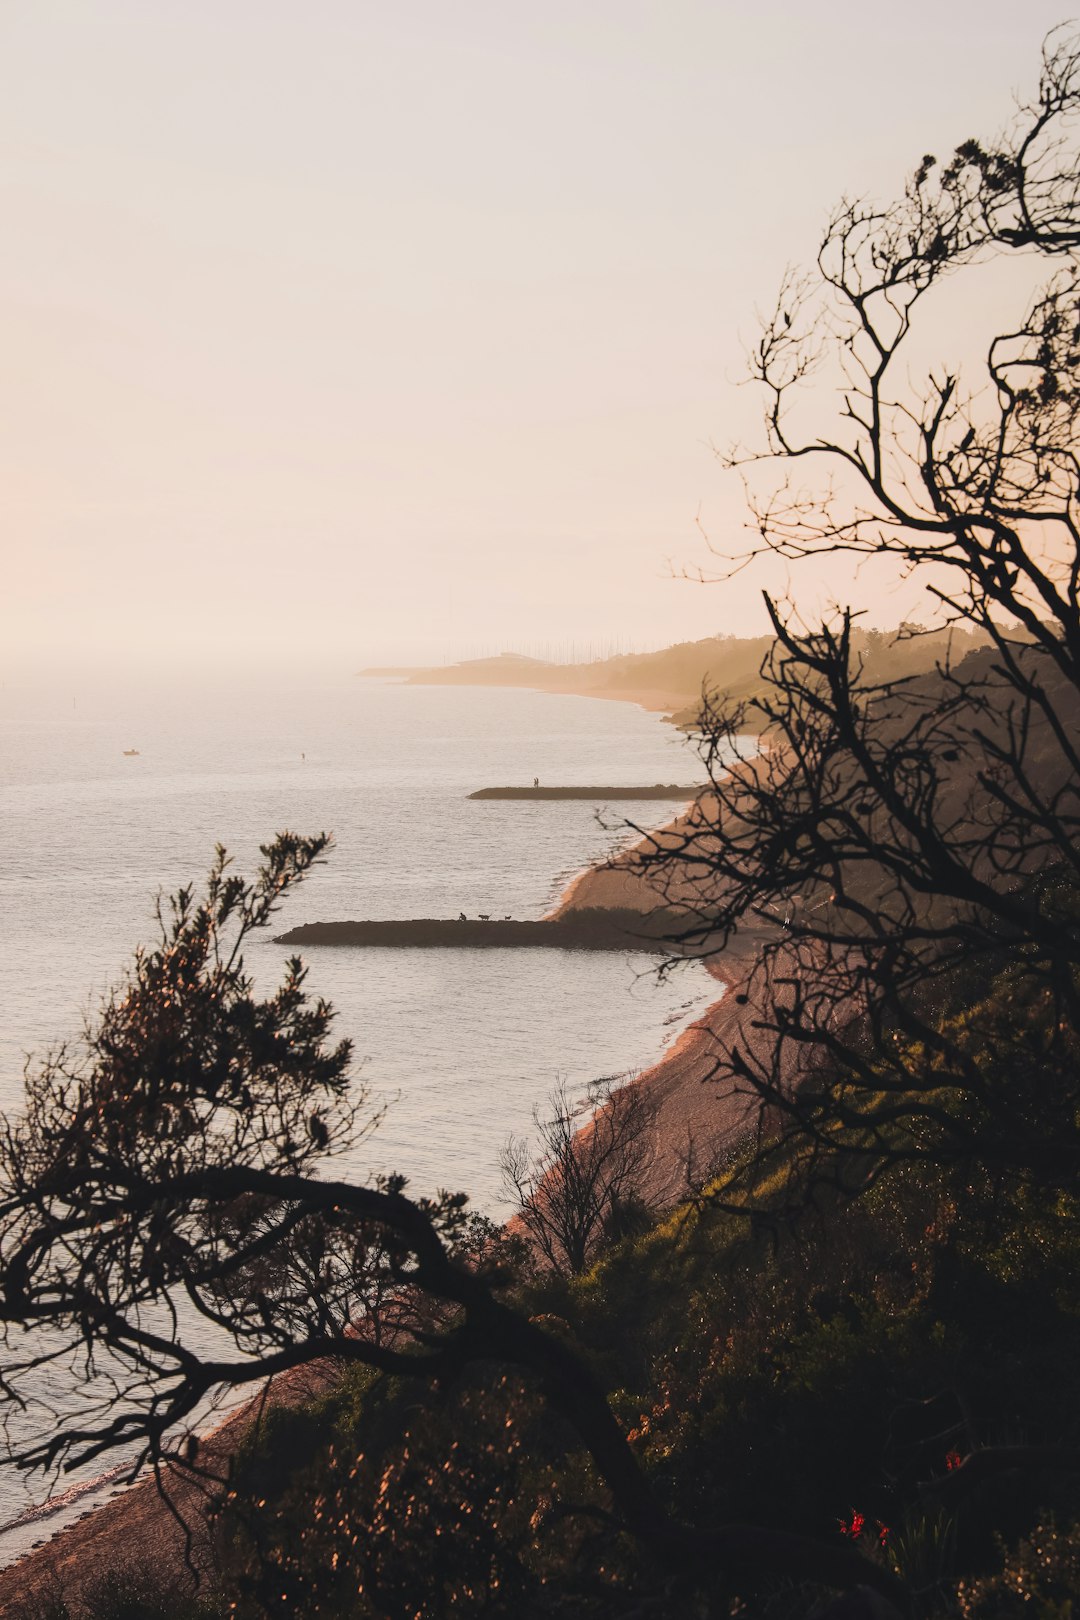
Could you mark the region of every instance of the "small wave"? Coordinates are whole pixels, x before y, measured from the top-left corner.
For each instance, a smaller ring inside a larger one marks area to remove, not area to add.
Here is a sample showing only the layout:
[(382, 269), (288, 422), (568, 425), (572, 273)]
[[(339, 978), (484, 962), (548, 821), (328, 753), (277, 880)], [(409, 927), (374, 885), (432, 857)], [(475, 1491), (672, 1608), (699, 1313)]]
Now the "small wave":
[(121, 1464), (108, 1471), (89, 1480), (73, 1484), (65, 1490), (49, 1497), (44, 1503), (27, 1508), (15, 1517), (0, 1526), (0, 1535), (53, 1516), (64, 1511), (83, 1497), (102, 1489), (130, 1472), (130, 1464)]

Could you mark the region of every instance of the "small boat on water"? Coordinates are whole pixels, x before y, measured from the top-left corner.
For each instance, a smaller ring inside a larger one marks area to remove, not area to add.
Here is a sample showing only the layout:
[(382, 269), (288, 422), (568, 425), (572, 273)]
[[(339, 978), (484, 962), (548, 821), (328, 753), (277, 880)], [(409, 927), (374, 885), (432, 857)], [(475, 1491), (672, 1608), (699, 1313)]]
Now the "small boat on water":
[(133, 748), (123, 750), (124, 757), (135, 757), (139, 756), (140, 750)]

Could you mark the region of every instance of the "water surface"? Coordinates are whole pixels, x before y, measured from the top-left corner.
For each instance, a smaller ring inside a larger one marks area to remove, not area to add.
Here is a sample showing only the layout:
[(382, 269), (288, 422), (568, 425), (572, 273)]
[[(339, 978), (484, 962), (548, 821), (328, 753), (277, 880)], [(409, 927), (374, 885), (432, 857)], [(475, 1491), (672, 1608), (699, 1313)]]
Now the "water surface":
[[(602, 826), (589, 802), (470, 801), (476, 787), (517, 782), (626, 784), (694, 780), (700, 769), (673, 728), (632, 705), (515, 690), (415, 687), (350, 678), (318, 685), (135, 686), (67, 691), (7, 688), (0, 701), (0, 1107), (17, 1107), (25, 1055), (74, 1034), (140, 941), (153, 938), (152, 898), (204, 873), (219, 839), (250, 870), (260, 845), (280, 829), (334, 831), (336, 850), (279, 914), (281, 927), (322, 919), (477, 915), (541, 917), (573, 874), (628, 840), (627, 813), (651, 827), (671, 816), (672, 805), (615, 806)], [(358, 1054), (357, 1078), (387, 1117), (347, 1168), (359, 1178), (391, 1168), (407, 1175), (414, 1190), (462, 1189), (487, 1213), (502, 1214), (497, 1157), (509, 1131), (529, 1130), (532, 1110), (559, 1078), (577, 1086), (648, 1065), (716, 990), (697, 965), (660, 984), (643, 956), (528, 950), (321, 950), (308, 951), (311, 989), (331, 999)], [(263, 936), (248, 951), (259, 985), (271, 989), (289, 952)], [(0, 1468), (0, 1525), (16, 1516), (29, 1500), (26, 1483)], [(56, 1524), (49, 1521), (0, 1537), (0, 1557), (9, 1557)]]

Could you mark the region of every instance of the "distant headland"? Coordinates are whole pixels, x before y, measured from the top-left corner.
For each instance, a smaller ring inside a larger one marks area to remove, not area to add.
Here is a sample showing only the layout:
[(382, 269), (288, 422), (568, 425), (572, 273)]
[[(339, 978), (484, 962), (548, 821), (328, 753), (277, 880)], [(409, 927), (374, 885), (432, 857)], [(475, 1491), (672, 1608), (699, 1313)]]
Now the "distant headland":
[[(358, 670), (360, 676), (418, 685), (460, 685), (527, 688), (546, 692), (627, 701), (664, 715), (674, 724), (693, 732), (700, 719), (704, 693), (722, 693), (727, 701), (749, 701), (764, 690), (761, 667), (774, 643), (771, 635), (745, 638), (726, 635), (677, 644), (654, 652), (620, 654), (583, 663), (555, 663), (511, 652), (434, 667), (380, 666)], [(852, 636), (852, 652), (872, 680), (894, 679), (932, 667), (936, 658), (950, 655), (955, 663), (980, 637), (954, 627), (951, 631), (922, 632), (906, 640), (894, 634), (856, 628)]]

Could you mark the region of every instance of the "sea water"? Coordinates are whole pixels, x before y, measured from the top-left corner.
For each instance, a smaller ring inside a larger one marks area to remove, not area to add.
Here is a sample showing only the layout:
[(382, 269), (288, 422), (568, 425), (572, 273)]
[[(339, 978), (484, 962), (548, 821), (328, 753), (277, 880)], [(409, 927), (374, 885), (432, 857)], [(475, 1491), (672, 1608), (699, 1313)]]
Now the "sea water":
[[(219, 840), (249, 873), (263, 844), (279, 830), (334, 832), (333, 855), (288, 900), (276, 921), (281, 930), (313, 920), (477, 916), (540, 918), (574, 874), (637, 836), (625, 821), (656, 827), (677, 807), (655, 802), (603, 806), (585, 801), (474, 801), (468, 794), (489, 785), (693, 782), (702, 768), (676, 730), (634, 705), (523, 690), (414, 685), (345, 677), (332, 681), (57, 687), (9, 686), (0, 695), (0, 1109), (18, 1109), (24, 1061), (78, 1032), (139, 943), (154, 939), (153, 901), (205, 873)], [(717, 990), (700, 965), (660, 981), (648, 957), (552, 950), (321, 948), (306, 950), (310, 988), (337, 1008), (336, 1033), (354, 1041), (357, 1083), (386, 1117), (347, 1171), (362, 1178), (391, 1169), (407, 1175), (412, 1191), (463, 1190), (488, 1215), (503, 1215), (498, 1155), (509, 1134), (530, 1131), (533, 1112), (558, 1080), (580, 1090), (600, 1076), (625, 1076), (650, 1063)], [(291, 949), (272, 942), (271, 931), (253, 941), (246, 955), (260, 989), (271, 990)], [(0, 1468), (0, 1527), (48, 1490)], [(56, 1526), (48, 1522), (0, 1534), (0, 1562)]]

